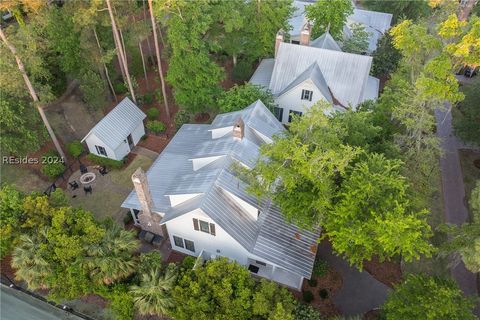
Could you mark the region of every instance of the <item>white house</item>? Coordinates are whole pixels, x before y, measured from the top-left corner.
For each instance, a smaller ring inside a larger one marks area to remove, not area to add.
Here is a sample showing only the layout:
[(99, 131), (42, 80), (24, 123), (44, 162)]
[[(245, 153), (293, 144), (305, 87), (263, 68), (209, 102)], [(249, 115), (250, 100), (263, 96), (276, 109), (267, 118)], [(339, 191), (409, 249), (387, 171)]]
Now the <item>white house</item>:
[(139, 168), (132, 177), (135, 188), (121, 206), (130, 209), (135, 222), (145, 230), (169, 238), (174, 250), (206, 260), (223, 255), (244, 265), (253, 273), (299, 290), (304, 278), (310, 278), (315, 258), (319, 230), (315, 232), (304, 231), (284, 220), (278, 207), (268, 199), (260, 200), (246, 192), (247, 184), (239, 178), (232, 166), (236, 164), (250, 169), (255, 165), (261, 144), (272, 142), (273, 135), (282, 133), (284, 128), (261, 101), (257, 101), (244, 110), (218, 115), (211, 125), (201, 124), (184, 124), (165, 149), (159, 156), (145, 175)]
[[(344, 26), (343, 33), (344, 39), (349, 37), (352, 35), (351, 30), (351, 26), (355, 23), (363, 25), (365, 29), (369, 34), (369, 42), (368, 53), (372, 53), (377, 47), (377, 42), (390, 28), (393, 15), (389, 13), (378, 12), (354, 8), (353, 14), (348, 17), (346, 25)], [(289, 32), (290, 38), (290, 43), (296, 44), (300, 44), (302, 31), (309, 22), (305, 15), (305, 7), (316, 1), (294, 1), (293, 3), (295, 10), (289, 21), (291, 28)]]
[(146, 116), (127, 96), (99, 122), (95, 125), (83, 139), (86, 143), (90, 152), (96, 155), (116, 160), (122, 160), (136, 145), (145, 133), (143, 122)]
[(309, 41), (309, 33), (303, 32), (300, 45), (283, 42), (283, 34), (279, 33), (276, 38), (275, 53), (275, 59), (264, 59), (250, 79), (250, 83), (256, 84), (268, 89), (272, 92), (276, 104), (275, 115), (280, 122), (287, 124), (291, 121), (293, 114), (301, 115), (319, 100), (325, 100), (332, 104), (335, 110), (343, 111), (349, 108), (354, 110), (363, 101), (377, 99), (379, 89), (379, 80), (369, 75), (373, 57), (342, 52), (333, 38), (327, 33), (312, 42)]

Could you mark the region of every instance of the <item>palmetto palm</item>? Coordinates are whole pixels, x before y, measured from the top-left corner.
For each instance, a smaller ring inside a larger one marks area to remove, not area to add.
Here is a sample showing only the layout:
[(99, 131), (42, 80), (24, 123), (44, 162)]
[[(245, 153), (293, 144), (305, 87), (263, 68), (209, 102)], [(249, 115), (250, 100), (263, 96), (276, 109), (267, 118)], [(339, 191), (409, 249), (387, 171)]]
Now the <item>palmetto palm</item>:
[(135, 270), (136, 262), (133, 256), (134, 251), (138, 248), (139, 244), (132, 232), (124, 230), (116, 224), (113, 223), (108, 225), (104, 237), (100, 243), (90, 247), (87, 250), (87, 256), (83, 263), (86, 268), (90, 270), (93, 281), (99, 284), (110, 284), (118, 280), (129, 276)]
[(132, 286), (131, 289), (135, 306), (141, 315), (159, 315), (166, 314), (169, 309), (173, 306), (173, 300), (170, 293), (174, 286), (177, 274), (175, 269), (173, 266), (169, 266), (166, 270), (164, 274), (161, 274), (160, 269), (157, 268), (153, 269), (148, 273), (142, 275), (141, 283), (140, 286)]
[(40, 288), (43, 289), (47, 288), (46, 279), (51, 272), (50, 265), (42, 255), (41, 247), (42, 243), (39, 237), (33, 237), (26, 235), (21, 235), (18, 246), (14, 249), (12, 257), (12, 265), (16, 270), (16, 278), (19, 280), (24, 280), (27, 284), (29, 289), (35, 290)]

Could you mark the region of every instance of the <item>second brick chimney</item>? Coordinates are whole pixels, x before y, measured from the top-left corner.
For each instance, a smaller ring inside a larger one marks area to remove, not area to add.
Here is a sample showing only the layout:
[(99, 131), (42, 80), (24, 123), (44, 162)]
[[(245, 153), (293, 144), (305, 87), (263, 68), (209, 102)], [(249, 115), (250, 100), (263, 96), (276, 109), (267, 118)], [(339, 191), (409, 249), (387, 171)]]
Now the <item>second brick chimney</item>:
[(281, 28), (277, 33), (276, 35), (275, 46), (274, 56), (276, 57), (277, 55), (278, 50), (280, 45), (284, 40), (284, 32)]
[(304, 45), (308, 46), (310, 42), (310, 40), (311, 28), (310, 23), (307, 22), (303, 27), (300, 36), (300, 45)]
[(234, 138), (242, 140), (244, 136), (245, 125), (241, 117), (238, 117), (235, 122), (234, 124), (233, 131), (233, 136)]

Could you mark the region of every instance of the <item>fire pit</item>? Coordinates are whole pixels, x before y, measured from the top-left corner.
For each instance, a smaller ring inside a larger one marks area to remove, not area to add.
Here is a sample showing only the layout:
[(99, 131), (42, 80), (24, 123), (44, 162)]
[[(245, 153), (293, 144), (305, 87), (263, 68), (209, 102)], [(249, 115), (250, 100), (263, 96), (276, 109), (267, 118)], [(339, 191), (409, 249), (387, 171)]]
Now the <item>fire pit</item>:
[(91, 172), (88, 172), (82, 175), (81, 176), (79, 180), (80, 180), (80, 183), (84, 184), (82, 185), (87, 185), (91, 183), (95, 180), (96, 176), (95, 173)]

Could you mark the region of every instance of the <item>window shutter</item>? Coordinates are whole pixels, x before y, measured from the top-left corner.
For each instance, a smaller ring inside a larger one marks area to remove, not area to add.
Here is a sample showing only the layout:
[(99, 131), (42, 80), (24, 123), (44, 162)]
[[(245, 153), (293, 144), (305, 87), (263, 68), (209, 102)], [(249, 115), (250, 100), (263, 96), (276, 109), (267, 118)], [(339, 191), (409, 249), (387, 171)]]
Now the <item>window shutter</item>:
[(301, 98), (303, 100), (305, 95), (305, 91), (306, 90), (302, 89)]
[(309, 91), (309, 101), (312, 101), (313, 91)]
[(193, 220), (194, 230), (198, 231), (199, 229), (199, 224), (198, 219), (193, 218)]
[(215, 224), (211, 223), (210, 224), (210, 231), (211, 235), (214, 235), (215, 237), (216, 233), (215, 228)]

